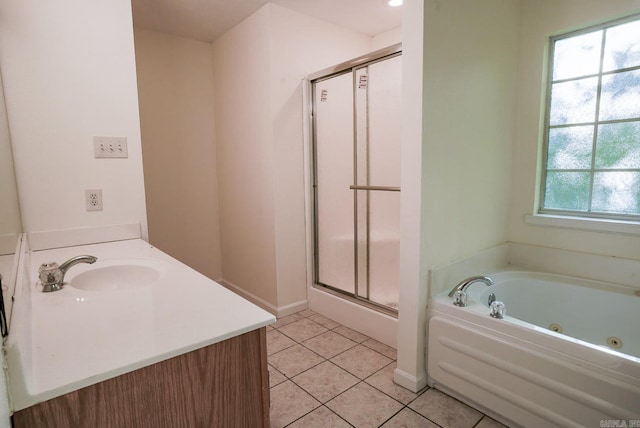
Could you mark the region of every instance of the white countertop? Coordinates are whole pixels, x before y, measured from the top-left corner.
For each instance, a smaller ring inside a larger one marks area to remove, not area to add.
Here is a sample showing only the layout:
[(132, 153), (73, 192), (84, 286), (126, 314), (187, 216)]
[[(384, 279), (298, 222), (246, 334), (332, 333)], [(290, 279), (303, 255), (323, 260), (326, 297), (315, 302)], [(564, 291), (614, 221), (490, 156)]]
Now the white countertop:
[[(14, 410), (25, 408), (37, 403), (122, 374), (259, 328), (275, 322), (274, 316), (139, 239), (122, 241), (32, 252), (29, 266), (31, 278), (30, 291), (31, 309), (30, 350), (20, 350), (20, 353), (31, 352), (28, 357), (21, 356), (23, 386), (11, 389)], [(54, 261), (61, 263), (70, 258), (82, 254), (89, 254), (99, 258), (95, 265), (79, 264), (72, 267), (65, 276), (65, 283), (70, 282), (77, 276), (89, 270), (120, 263), (148, 264), (160, 273), (160, 278), (150, 285), (106, 291), (88, 291), (65, 285), (61, 291), (44, 293), (36, 285), (38, 268), (42, 263)], [(10, 366), (10, 376), (16, 376)]]

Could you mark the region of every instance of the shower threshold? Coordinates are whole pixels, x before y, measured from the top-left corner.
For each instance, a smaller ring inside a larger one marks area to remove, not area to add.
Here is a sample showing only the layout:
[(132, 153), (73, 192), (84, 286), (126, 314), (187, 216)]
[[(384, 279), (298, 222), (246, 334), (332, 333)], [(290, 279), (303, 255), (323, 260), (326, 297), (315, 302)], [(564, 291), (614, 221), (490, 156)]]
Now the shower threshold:
[(390, 302), (386, 304), (378, 303), (365, 298), (356, 296), (351, 293), (345, 291), (325, 284), (318, 283), (314, 283), (313, 286), (316, 289), (327, 293), (375, 311), (379, 312), (397, 319), (398, 315), (398, 302)]

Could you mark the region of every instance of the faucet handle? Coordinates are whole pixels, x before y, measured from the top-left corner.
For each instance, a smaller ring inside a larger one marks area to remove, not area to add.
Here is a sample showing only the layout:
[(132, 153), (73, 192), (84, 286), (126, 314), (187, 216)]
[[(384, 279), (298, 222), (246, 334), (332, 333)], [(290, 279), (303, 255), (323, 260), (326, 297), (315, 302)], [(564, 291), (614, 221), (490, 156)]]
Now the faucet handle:
[(63, 275), (62, 271), (59, 269), (59, 265), (55, 262), (51, 262), (47, 263), (44, 263), (39, 267), (38, 272), (38, 276), (40, 280), (43, 285), (47, 284), (51, 284), (58, 283), (62, 281)]
[(506, 314), (506, 305), (501, 301), (493, 301), (490, 306), (490, 316), (497, 319), (503, 319)]
[(454, 293), (454, 300), (453, 304), (456, 306), (462, 307), (466, 307), (467, 305), (468, 297), (466, 292), (464, 291), (459, 290)]

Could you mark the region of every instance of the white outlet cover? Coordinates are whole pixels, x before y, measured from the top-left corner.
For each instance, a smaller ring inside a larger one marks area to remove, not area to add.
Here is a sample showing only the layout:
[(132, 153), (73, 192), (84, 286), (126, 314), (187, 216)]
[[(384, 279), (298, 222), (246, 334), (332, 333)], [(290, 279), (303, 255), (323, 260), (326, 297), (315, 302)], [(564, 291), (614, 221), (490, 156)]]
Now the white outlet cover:
[(102, 189), (85, 189), (85, 202), (87, 211), (103, 211)]

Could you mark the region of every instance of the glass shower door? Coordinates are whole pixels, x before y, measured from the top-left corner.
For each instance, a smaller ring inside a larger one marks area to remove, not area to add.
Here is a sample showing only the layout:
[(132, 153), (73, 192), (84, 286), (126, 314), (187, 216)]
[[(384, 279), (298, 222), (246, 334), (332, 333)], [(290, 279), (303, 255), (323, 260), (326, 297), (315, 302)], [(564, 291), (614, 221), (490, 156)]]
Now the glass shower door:
[(349, 188), (353, 180), (353, 113), (352, 78), (350, 73), (327, 79), (314, 85), (315, 112), (314, 117), (314, 140), (321, 143), (315, 145), (315, 166), (316, 256), (316, 282), (349, 293), (355, 293), (354, 274), (354, 257), (355, 251), (353, 229), (354, 209), (353, 196)]
[(386, 309), (395, 310), (398, 302), (400, 217), (401, 55), (396, 55), (356, 66), (343, 73), (312, 81), (314, 145), (315, 283)]
[(356, 116), (356, 152), (355, 197), (357, 201), (356, 223), (357, 241), (358, 296), (387, 307), (397, 308), (399, 288), (400, 196), (401, 81), (401, 55), (369, 64), (355, 70), (356, 84), (355, 92)]

